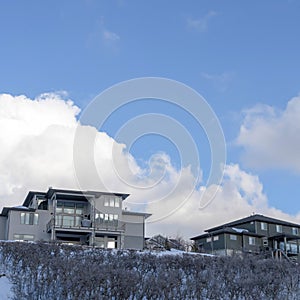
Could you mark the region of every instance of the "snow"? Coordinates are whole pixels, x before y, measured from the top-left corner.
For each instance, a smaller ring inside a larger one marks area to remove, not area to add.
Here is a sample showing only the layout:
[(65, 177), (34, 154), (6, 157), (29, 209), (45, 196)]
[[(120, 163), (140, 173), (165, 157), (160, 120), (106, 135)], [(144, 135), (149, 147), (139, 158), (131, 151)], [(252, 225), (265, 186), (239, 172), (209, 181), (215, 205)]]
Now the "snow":
[(188, 252), (172, 248), (169, 250), (160, 251), (162, 250), (153, 251), (155, 250), (149, 251), (150, 250), (145, 250), (141, 252), (138, 253), (142, 254), (146, 254), (149, 253), (156, 256), (174, 255), (181, 255), (179, 256), (186, 255), (191, 255), (208, 256), (213, 257), (216, 255), (204, 253), (190, 252)]
[(8, 278), (6, 276), (2, 276), (0, 279), (0, 300), (4, 300), (11, 299), (11, 298), (13, 295), (13, 293), (11, 291), (12, 284), (10, 283)]
[(248, 231), (247, 229), (237, 228), (232, 227), (233, 230), (239, 233), (245, 232), (249, 232)]

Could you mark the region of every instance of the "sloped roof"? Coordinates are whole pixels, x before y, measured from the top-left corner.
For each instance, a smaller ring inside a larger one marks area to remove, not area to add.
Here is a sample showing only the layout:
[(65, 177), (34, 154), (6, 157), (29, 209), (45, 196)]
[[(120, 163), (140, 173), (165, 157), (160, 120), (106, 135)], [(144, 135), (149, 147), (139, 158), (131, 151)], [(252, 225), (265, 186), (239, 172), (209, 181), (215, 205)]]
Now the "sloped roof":
[(289, 226), (296, 227), (300, 228), (300, 224), (293, 223), (286, 221), (273, 218), (258, 214), (255, 214), (250, 216), (227, 223), (205, 230), (206, 232), (210, 232), (226, 227), (233, 227), (245, 224), (253, 221), (257, 221), (269, 223), (273, 224), (284, 225)]
[(221, 228), (216, 230), (212, 232), (208, 232), (191, 238), (191, 240), (196, 240), (198, 239), (205, 238), (222, 234), (226, 233), (238, 235), (244, 235), (256, 237), (263, 237), (264, 235), (251, 232), (245, 229), (238, 231), (237, 232), (236, 228), (224, 227), (226, 228)]

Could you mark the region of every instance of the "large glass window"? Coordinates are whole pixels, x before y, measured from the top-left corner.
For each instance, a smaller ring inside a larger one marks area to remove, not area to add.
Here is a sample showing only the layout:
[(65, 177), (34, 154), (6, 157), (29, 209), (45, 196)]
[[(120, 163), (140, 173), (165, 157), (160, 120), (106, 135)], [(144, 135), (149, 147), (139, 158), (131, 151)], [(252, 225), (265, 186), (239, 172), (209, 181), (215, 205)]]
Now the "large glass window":
[(58, 200), (57, 202), (56, 209), (56, 218), (55, 222), (56, 226), (73, 227), (80, 227), (83, 215), (86, 213), (87, 209), (87, 205), (84, 203)]
[(104, 206), (115, 207), (120, 207), (120, 197), (114, 196), (104, 196)]
[(66, 202), (65, 201), (64, 206), (63, 212), (66, 214), (75, 214), (75, 203), (70, 202)]
[(110, 226), (117, 227), (118, 225), (118, 215), (116, 214), (110, 214), (100, 213), (96, 213), (95, 216), (95, 221), (98, 226)]
[(38, 217), (39, 217), (38, 213), (22, 212), (20, 215), (20, 220), (21, 224), (30, 225), (37, 225), (38, 223)]
[(298, 228), (294, 227), (292, 229), (292, 234), (297, 235), (298, 235)]
[(87, 206), (83, 203), (77, 203), (69, 201), (59, 201), (61, 200), (57, 201), (56, 212), (57, 213), (69, 214), (73, 214), (80, 215), (85, 214)]
[(74, 226), (74, 216), (69, 216), (66, 215), (62, 216), (62, 225), (65, 226), (70, 227)]
[(290, 247), (290, 252), (294, 254), (297, 254), (298, 253), (298, 249), (297, 244), (292, 244), (291, 242)]
[(76, 214), (84, 214), (85, 210), (84, 212), (84, 204), (82, 203), (77, 203), (76, 206)]

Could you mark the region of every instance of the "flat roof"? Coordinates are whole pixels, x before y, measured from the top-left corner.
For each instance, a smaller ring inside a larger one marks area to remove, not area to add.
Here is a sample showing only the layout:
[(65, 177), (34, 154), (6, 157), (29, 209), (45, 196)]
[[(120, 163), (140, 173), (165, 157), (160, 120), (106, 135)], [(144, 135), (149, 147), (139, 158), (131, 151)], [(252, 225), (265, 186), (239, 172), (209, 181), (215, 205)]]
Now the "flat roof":
[(0, 215), (1, 216), (7, 216), (9, 211), (26, 211), (33, 212), (36, 210), (34, 209), (25, 207), (21, 207), (21, 206), (19, 207), (3, 207), (2, 211)]
[(126, 210), (122, 210), (122, 214), (131, 215), (144, 216), (145, 218), (146, 219), (152, 215), (152, 214), (147, 213), (135, 212)]
[(105, 195), (115, 195), (122, 198), (122, 200), (124, 200), (131, 194), (113, 192), (109, 192), (91, 191), (74, 190), (64, 189), (57, 189), (49, 188), (47, 192), (33, 191), (29, 191), (23, 203), (24, 206), (29, 206), (30, 202), (35, 195), (37, 195), (42, 196), (46, 198), (50, 198), (56, 193), (67, 194), (71, 194), (75, 195), (82, 196), (90, 195), (100, 197), (98, 196)]
[(49, 188), (49, 189), (46, 194), (46, 198), (50, 198), (56, 193), (76, 194), (81, 195), (91, 195), (99, 197), (99, 196), (104, 195), (114, 195), (118, 196), (122, 198), (122, 200), (125, 200), (130, 194), (123, 193), (111, 192), (89, 191), (75, 190), (57, 189)]

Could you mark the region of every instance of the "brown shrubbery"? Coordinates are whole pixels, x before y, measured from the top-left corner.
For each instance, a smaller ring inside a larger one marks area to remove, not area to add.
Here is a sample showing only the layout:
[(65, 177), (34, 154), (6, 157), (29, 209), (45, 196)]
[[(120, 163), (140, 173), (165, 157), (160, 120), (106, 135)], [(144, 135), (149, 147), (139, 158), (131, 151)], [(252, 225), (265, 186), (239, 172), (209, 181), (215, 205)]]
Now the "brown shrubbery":
[(269, 259), (260, 259), (254, 256), (217, 258), (202, 256), (198, 254), (168, 255), (155, 255), (147, 252), (125, 251), (113, 251), (97, 249), (88, 249), (77, 246), (71, 246), (54, 244), (38, 243), (0, 242), (3, 268), (13, 283), (13, 291), (16, 299), (55, 299), (59, 300), (74, 299), (144, 299), (250, 299), (300, 299), (300, 273), (299, 266), (286, 261), (277, 261)]

